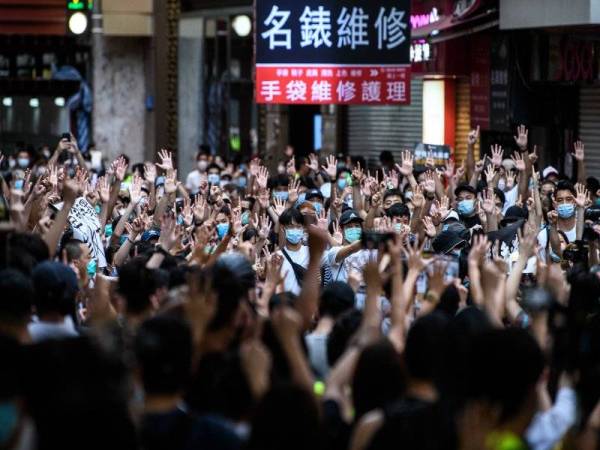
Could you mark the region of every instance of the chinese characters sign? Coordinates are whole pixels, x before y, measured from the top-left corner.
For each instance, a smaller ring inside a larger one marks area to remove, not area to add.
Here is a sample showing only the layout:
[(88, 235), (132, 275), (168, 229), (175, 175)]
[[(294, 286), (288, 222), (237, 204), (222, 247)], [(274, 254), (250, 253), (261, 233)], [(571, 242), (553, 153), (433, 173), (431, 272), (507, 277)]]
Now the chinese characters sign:
[(256, 0), (256, 97), (258, 103), (289, 104), (410, 104), (410, 0)]

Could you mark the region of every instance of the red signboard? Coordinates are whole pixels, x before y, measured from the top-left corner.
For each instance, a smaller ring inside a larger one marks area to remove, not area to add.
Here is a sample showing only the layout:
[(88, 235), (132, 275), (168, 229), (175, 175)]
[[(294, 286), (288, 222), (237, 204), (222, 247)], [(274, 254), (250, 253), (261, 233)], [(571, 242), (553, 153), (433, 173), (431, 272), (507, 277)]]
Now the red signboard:
[(332, 65), (315, 66), (311, 65), (274, 66), (266, 65), (256, 65), (257, 103), (317, 104), (410, 104), (410, 67), (394, 66), (390, 67), (374, 66)]

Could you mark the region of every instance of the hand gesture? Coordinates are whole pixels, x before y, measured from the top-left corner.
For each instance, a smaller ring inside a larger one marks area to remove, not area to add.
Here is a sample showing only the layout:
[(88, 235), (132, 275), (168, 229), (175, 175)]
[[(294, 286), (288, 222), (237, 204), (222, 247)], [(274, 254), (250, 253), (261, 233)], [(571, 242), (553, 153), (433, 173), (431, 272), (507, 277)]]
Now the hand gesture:
[(161, 222), (161, 233), (159, 238), (158, 243), (164, 250), (169, 251), (176, 245), (180, 243), (181, 238), (183, 234), (183, 226), (177, 225), (175, 219), (169, 215), (165, 215)]
[(323, 207), (317, 215), (317, 224), (316, 222), (317, 227), (323, 230), (327, 231), (328, 227), (328, 223), (327, 214), (324, 208)]
[(436, 228), (433, 223), (432, 218), (428, 216), (424, 216), (426, 217), (423, 217), (422, 221), (424, 228), (425, 234), (431, 239), (435, 238), (437, 232)]
[(274, 198), (273, 201), (273, 209), (276, 215), (279, 216), (284, 212), (287, 206), (287, 204), (285, 200)]
[(482, 191), (482, 199), (480, 203), (481, 208), (486, 214), (491, 215), (495, 212), (495, 204), (494, 193), (493, 189), (487, 189)]
[(488, 165), (484, 173), (486, 178), (486, 181), (489, 188), (493, 185), (493, 182), (496, 172), (493, 165)]
[(580, 162), (584, 161), (585, 153), (584, 149), (584, 145), (582, 141), (576, 141), (574, 144), (574, 153), (572, 153), (573, 158), (577, 161)]
[(309, 153), (309, 161), (308, 165), (310, 169), (314, 172), (318, 172), (319, 170), (319, 163), (318, 158), (315, 154), (311, 153), (310, 155)]
[(537, 149), (537, 145), (534, 145), (534, 147), (533, 152), (528, 155), (529, 156), (529, 160), (532, 165), (534, 165), (538, 159)]
[(423, 250), (424, 242), (420, 247), (416, 240), (413, 244), (409, 243), (403, 251), (404, 256), (407, 262), (407, 267), (409, 271), (413, 271), (420, 272), (427, 266), (421, 255)]
[(474, 170), (476, 174), (480, 175), (483, 171), (485, 163), (485, 159), (481, 159), (475, 163), (475, 167)]
[(283, 282), (284, 278), (284, 274), (281, 273), (281, 269), (283, 264), (283, 256), (276, 254), (271, 254), (266, 259), (266, 264), (267, 268), (266, 273), (266, 278), (265, 283), (271, 286), (278, 286)]
[(300, 181), (298, 180), (292, 180), (288, 186), (288, 201), (291, 205), (295, 204), (299, 197), (299, 193)]
[(506, 174), (506, 185), (505, 190), (508, 191), (512, 189), (515, 185), (516, 179), (516, 174), (509, 170)]
[(259, 190), (266, 189), (268, 184), (269, 173), (267, 168), (263, 166), (262, 166), (258, 168), (258, 171), (256, 177), (256, 182), (258, 186)]
[(337, 173), (337, 159), (332, 155), (331, 155), (327, 157), (326, 161), (326, 165), (322, 166), (322, 167), (330, 178), (331, 180), (335, 180)]
[(177, 188), (177, 170), (169, 169), (166, 174), (165, 179), (164, 188), (165, 194), (172, 194), (176, 192)]
[(352, 172), (352, 177), (355, 183), (360, 184), (363, 180), (365, 176), (363, 169), (361, 167), (360, 162), (357, 162), (355, 167)]
[(431, 270), (427, 272), (428, 278), (428, 291), (433, 294), (439, 299), (449, 283), (446, 283), (446, 279), (445, 275), (447, 266), (446, 262), (437, 260), (431, 265)]
[(336, 247), (342, 245), (343, 241), (343, 235), (340, 229), (340, 227), (337, 221), (334, 221), (332, 226), (333, 228), (332, 238), (335, 243)]
[(414, 159), (412, 153), (408, 150), (403, 150), (401, 157), (401, 165), (396, 164), (396, 167), (399, 171), (401, 175), (405, 177), (409, 177), (413, 173)]
[(439, 201), (434, 202), (438, 211), (439, 217), (440, 215), (440, 220), (442, 220), (448, 215), (450, 207), (450, 204), (449, 197), (444, 195)]
[(154, 184), (157, 176), (156, 166), (151, 162), (146, 162), (144, 165), (145, 170), (144, 171), (144, 179), (151, 183)]
[(468, 145), (473, 146), (478, 142), (480, 134), (480, 126), (477, 126), (477, 128), (473, 130), (470, 131), (467, 138)]
[(204, 220), (207, 203), (205, 197), (199, 194), (195, 196), (193, 207), (193, 214), (197, 222), (200, 223)]
[(461, 165), (456, 171), (456, 173), (454, 177), (454, 184), (458, 184), (464, 177), (466, 172), (465, 167), (465, 165), (464, 160)]
[(98, 184), (99, 194), (101, 202), (105, 204), (109, 202), (110, 196), (110, 183), (108, 177), (104, 176), (105, 177), (100, 177), (98, 180)]
[(578, 208), (585, 208), (588, 201), (590, 201), (590, 197), (589, 193), (586, 188), (583, 184), (578, 183), (575, 185), (576, 193), (576, 197), (575, 201)]
[(272, 227), (272, 223), (271, 221), (266, 214), (263, 214), (260, 221), (260, 227), (258, 231), (259, 238), (266, 240), (269, 238), (271, 231)]
[(474, 264), (478, 266), (482, 265), (485, 259), (486, 254), (489, 251), (490, 245), (485, 235), (476, 235), (474, 237), (472, 246), (468, 256), (468, 260), (470, 264)]
[(423, 192), (423, 191), (419, 185), (417, 185), (414, 190), (413, 193), (412, 203), (414, 207), (416, 209), (424, 207), (425, 203), (425, 198)]
[(556, 226), (558, 221), (558, 214), (556, 210), (551, 210), (553, 211), (549, 211), (547, 216), (548, 220), (548, 221), (552, 226)]
[(308, 226), (308, 243), (310, 258), (314, 258), (318, 257), (319, 259), (326, 248), (328, 243), (328, 233), (324, 231), (313, 225)]
[(142, 195), (141, 197), (142, 180), (140, 176), (134, 175), (131, 185), (129, 187), (130, 197), (132, 205), (137, 205), (141, 201)]
[(492, 145), (491, 148), (491, 161), (493, 165), (493, 167), (498, 168), (502, 165), (503, 156), (504, 152), (501, 146), (499, 145)]
[(450, 181), (454, 175), (455, 171), (455, 163), (453, 160), (449, 160), (444, 170), (443, 174), (446, 180)]
[(514, 139), (517, 145), (522, 152), (526, 151), (527, 150), (528, 142), (528, 132), (527, 128), (523, 125), (520, 125), (517, 130), (517, 136), (514, 136)]
[(127, 164), (126, 160), (122, 157), (119, 158), (113, 162), (115, 176), (120, 183), (124, 180), (128, 165)]
[[(270, 196), (270, 192), (267, 188), (263, 190), (259, 191), (258, 197), (257, 197), (259, 205), (260, 205), (261, 209), (266, 210), (269, 206)], [(284, 204), (285, 205), (285, 201)], [(285, 210), (285, 206), (284, 207)]]
[(194, 218), (194, 213), (191, 204), (191, 200), (188, 195), (183, 198), (183, 205), (182, 212), (181, 212), (185, 226), (188, 227), (192, 225)]
[(511, 158), (515, 164), (515, 167), (518, 172), (524, 172), (526, 169), (526, 164), (524, 160), (522, 155), (519, 153), (514, 153), (511, 157)]
[(425, 179), (423, 183), (423, 189), (426, 193), (430, 194), (435, 193), (435, 189), (436, 185), (435, 178), (433, 171), (429, 171), (424, 174)]
[(519, 243), (519, 255), (524, 257), (525, 259), (529, 259), (534, 254), (537, 244), (537, 237), (535, 232), (527, 231), (523, 235), (519, 229), (518, 233)]
[(156, 164), (156, 166), (163, 170), (167, 172), (170, 170), (173, 170), (172, 152), (170, 152), (165, 149), (161, 149), (158, 155), (161, 160), (161, 164)]

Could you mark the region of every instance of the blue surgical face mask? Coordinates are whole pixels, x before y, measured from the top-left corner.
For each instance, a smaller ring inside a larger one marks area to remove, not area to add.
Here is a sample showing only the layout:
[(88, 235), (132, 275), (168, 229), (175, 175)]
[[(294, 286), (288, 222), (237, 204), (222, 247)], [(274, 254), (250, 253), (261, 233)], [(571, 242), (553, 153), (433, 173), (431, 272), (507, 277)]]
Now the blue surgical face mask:
[(98, 203), (95, 207), (95, 210), (98, 215), (101, 213), (101, 207)]
[(24, 180), (20, 179), (15, 181), (15, 189), (18, 190), (23, 190), (24, 182)]
[(403, 224), (399, 222), (395, 223), (394, 224), (394, 230), (399, 233), (402, 232), (403, 228)]
[(18, 158), (17, 161), (18, 166), (23, 169), (27, 168), (29, 166), (30, 160), (27, 158)]
[(473, 214), (474, 210), (474, 200), (463, 200), (458, 203), (458, 205), (457, 209), (459, 214), (463, 216), (469, 216)]
[(352, 228), (348, 228), (344, 230), (344, 236), (347, 242), (352, 243), (353, 243), (361, 239), (362, 233), (362, 228), (353, 227)]
[(273, 193), (273, 197), (281, 201), (287, 201), (289, 197), (289, 193), (286, 191), (274, 191)]
[(121, 246), (127, 241), (128, 237), (128, 235), (121, 235), (119, 239), (119, 243)]
[(312, 204), (315, 209), (316, 214), (319, 215), (321, 213), (322, 209), (322, 205), (320, 203), (316, 202), (314, 203), (312, 203)]
[(337, 185), (340, 190), (346, 189), (345, 188), (347, 184), (347, 183), (346, 179), (342, 178), (337, 180)]
[(218, 174), (209, 174), (207, 178), (209, 183), (212, 185), (219, 185), (220, 183), (220, 175)]
[(106, 224), (105, 227), (105, 236), (107, 237), (111, 237), (113, 232), (113, 229), (112, 224)]
[(290, 244), (295, 245), (301, 242), (301, 241), (303, 237), (304, 233), (303, 229), (286, 229), (285, 233), (286, 237), (286, 239)]
[(228, 224), (230, 223), (220, 223), (216, 226), (218, 238), (221, 240), (228, 234), (230, 225)]
[(239, 177), (237, 180), (237, 185), (242, 188), (245, 188), (247, 184), (247, 179), (244, 177)]
[(404, 195), (405, 199), (408, 201), (412, 200), (413, 196), (413, 192), (411, 191), (406, 191)]
[(87, 272), (88, 276), (93, 277), (96, 275), (97, 269), (97, 263), (95, 259), (92, 259), (87, 265)]
[(565, 203), (558, 205), (557, 210), (558, 216), (563, 219), (567, 219), (572, 217), (575, 213), (575, 206), (572, 204)]
[(248, 211), (244, 211), (241, 216), (241, 221), (242, 225), (248, 225), (250, 222), (250, 212)]
[(0, 445), (5, 446), (16, 430), (18, 424), (19, 412), (14, 402), (10, 401), (0, 402)]

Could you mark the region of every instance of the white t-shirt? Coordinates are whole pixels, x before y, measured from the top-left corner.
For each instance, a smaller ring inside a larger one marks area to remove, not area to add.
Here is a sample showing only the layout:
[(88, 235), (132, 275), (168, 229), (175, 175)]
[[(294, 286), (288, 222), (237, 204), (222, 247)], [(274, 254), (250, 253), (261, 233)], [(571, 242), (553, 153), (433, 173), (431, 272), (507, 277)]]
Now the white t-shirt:
[[(291, 265), (283, 254), (281, 250), (276, 253), (282, 256), (283, 260), (281, 271), (282, 274), (285, 274), (284, 283), (284, 291), (291, 292), (297, 296), (300, 292), (301, 288), (296, 279), (295, 274)], [(308, 246), (302, 245), (298, 251), (292, 251), (286, 248), (286, 252), (292, 261), (306, 269), (308, 265), (310, 257)], [(321, 259), (321, 266), (326, 262), (325, 258), (326, 252)]]
[(518, 199), (519, 195), (519, 188), (517, 183), (511, 190), (510, 190), (504, 193), (505, 195), (505, 202), (504, 207), (502, 212), (503, 216), (506, 212), (510, 207), (515, 205)]
[[(549, 231), (547, 228), (543, 228), (538, 235), (538, 243), (541, 248), (540, 253), (542, 257), (546, 258), (546, 250), (547, 246), (550, 251), (552, 251), (550, 244), (548, 243)], [(568, 230), (560, 230), (564, 232), (570, 243), (574, 242), (576, 239), (576, 225), (572, 229)]]
[(201, 180), (202, 180), (202, 175), (199, 170), (194, 170), (188, 174), (186, 181), (186, 189), (193, 194), (195, 194), (199, 192)]
[(362, 249), (348, 256), (342, 261), (337, 262), (336, 259), (338, 252), (344, 247), (340, 246), (336, 246), (328, 250), (325, 254), (325, 263), (331, 267), (332, 275), (332, 281), (347, 282), (350, 272), (357, 272), (360, 276), (362, 285), (362, 276), (364, 268), (369, 261), (370, 258), (377, 258), (377, 250), (368, 250)]

